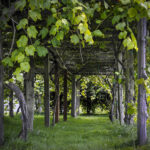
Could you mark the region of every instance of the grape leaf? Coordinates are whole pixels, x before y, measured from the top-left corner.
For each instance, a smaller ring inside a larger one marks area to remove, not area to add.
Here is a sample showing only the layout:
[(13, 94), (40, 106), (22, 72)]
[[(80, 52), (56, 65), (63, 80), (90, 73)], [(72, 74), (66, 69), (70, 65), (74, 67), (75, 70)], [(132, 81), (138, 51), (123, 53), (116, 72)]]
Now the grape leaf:
[(64, 36), (64, 32), (62, 31), (61, 30), (58, 34), (57, 32), (56, 39), (60, 41), (61, 40), (63, 40)]
[(33, 19), (32, 20), (36, 22), (38, 19), (41, 20), (41, 15), (40, 11), (36, 10), (29, 10), (29, 17)]
[(127, 35), (127, 31), (122, 31), (124, 32), (120, 32), (118, 37), (120, 38), (118, 39), (125, 39)]
[(30, 68), (30, 66), (29, 62), (23, 62), (19, 64), (21, 65), (20, 66), (22, 71), (29, 72)]
[(123, 31), (126, 25), (126, 23), (124, 22), (120, 22), (122, 23), (118, 23), (116, 26), (116, 30), (120, 30)]
[(28, 42), (28, 38), (24, 35), (22, 35), (17, 42), (17, 46), (20, 47), (25, 47), (26, 46)]
[(29, 26), (27, 29), (27, 33), (30, 38), (36, 38), (36, 37), (38, 33), (38, 31), (37, 31), (35, 26), (31, 25), (33, 26)]
[(137, 10), (134, 8), (132, 7), (128, 9), (128, 14), (130, 18), (132, 18), (136, 16), (137, 14)]
[(25, 56), (23, 53), (19, 52), (19, 53), (16, 58), (16, 62), (17, 60), (19, 64), (21, 62), (24, 60)]
[(58, 28), (57, 30), (56, 26), (53, 25), (51, 28), (50, 33), (50, 35), (56, 35)]
[(25, 28), (25, 27), (28, 23), (28, 21), (25, 17), (23, 20), (22, 18), (17, 26), (18, 31), (19, 30), (23, 28), (24, 30)]
[(37, 46), (37, 50), (38, 56), (43, 57), (45, 57), (46, 56), (48, 52), (47, 48), (46, 48), (43, 46)]
[(49, 26), (57, 21), (56, 20), (53, 16), (48, 16), (47, 21), (47, 26)]
[(3, 59), (2, 62), (5, 66), (13, 67), (13, 63), (10, 57), (7, 57)]
[(35, 48), (33, 45), (30, 45), (26, 47), (25, 50), (27, 56), (34, 56)]
[(74, 34), (70, 36), (71, 42), (72, 43), (76, 45), (78, 42), (79, 44), (79, 37), (75, 34)]
[(48, 33), (48, 28), (44, 27), (43, 27), (39, 34), (39, 36), (40, 34), (43, 40), (47, 35)]
[(81, 34), (85, 33), (85, 32), (87, 29), (84, 25), (83, 23), (80, 23), (78, 27), (78, 29), (79, 29)]
[(104, 37), (104, 35), (100, 30), (96, 30), (93, 32), (93, 36), (98, 37)]

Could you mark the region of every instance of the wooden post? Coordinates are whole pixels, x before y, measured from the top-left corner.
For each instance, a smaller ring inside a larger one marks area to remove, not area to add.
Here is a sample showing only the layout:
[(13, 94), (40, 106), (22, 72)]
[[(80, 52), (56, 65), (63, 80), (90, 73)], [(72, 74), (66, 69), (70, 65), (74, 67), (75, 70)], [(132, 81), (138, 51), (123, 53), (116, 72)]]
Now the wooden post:
[(64, 73), (64, 121), (67, 121), (67, 70), (65, 70)]
[[(57, 121), (58, 123), (59, 118), (58, 114), (59, 116), (59, 108), (57, 108), (57, 107), (59, 103), (58, 100), (59, 102), (59, 79), (58, 68), (58, 64), (59, 63), (55, 62), (55, 98), (54, 103), (53, 118), (53, 127)], [(57, 114), (56, 112), (57, 110)]]
[(49, 104), (50, 99), (49, 84), (49, 68), (50, 70), (49, 66), (50, 66), (49, 62), (49, 58), (48, 53), (45, 60), (44, 71), (44, 104), (45, 112), (44, 110), (45, 118), (45, 126), (48, 127), (50, 126), (50, 107), (49, 109), (50, 106), (50, 102)]
[(139, 145), (144, 145), (147, 141), (147, 132), (146, 123), (148, 116), (147, 112), (146, 91), (144, 84), (144, 81), (147, 77), (145, 69), (146, 67), (146, 38), (147, 26), (147, 22), (146, 18), (142, 18), (138, 23), (138, 79), (143, 81), (142, 83), (138, 85), (138, 105), (137, 128), (137, 134)]
[(133, 67), (134, 61), (133, 50), (128, 51), (130, 50), (126, 51), (126, 56), (127, 60), (126, 67), (126, 71), (125, 75), (126, 73), (125, 89), (125, 123), (129, 125), (129, 124), (133, 124), (133, 114), (128, 114), (129, 104), (130, 103), (131, 105), (134, 104), (134, 65)]
[(27, 74), (26, 72), (25, 79), (25, 92), (26, 100), (28, 115), (28, 130), (31, 131), (33, 130), (33, 126), (34, 114), (34, 103), (35, 105), (34, 98), (34, 62), (32, 56), (30, 59), (30, 67), (31, 67), (29, 72)]
[(76, 115), (78, 115), (80, 114), (80, 81), (79, 81), (75, 84), (77, 84), (76, 93), (76, 112), (77, 110)]
[[(118, 104), (119, 116), (120, 124), (123, 125), (124, 123), (124, 111), (123, 96), (123, 87), (122, 83), (119, 83), (118, 86)], [(121, 75), (122, 73), (122, 67), (120, 63), (118, 61), (118, 70)], [(119, 61), (122, 62), (122, 52), (120, 52), (118, 56)]]
[(71, 115), (72, 117), (76, 117), (77, 113), (76, 115), (76, 82), (75, 75), (73, 75), (72, 78), (72, 104)]

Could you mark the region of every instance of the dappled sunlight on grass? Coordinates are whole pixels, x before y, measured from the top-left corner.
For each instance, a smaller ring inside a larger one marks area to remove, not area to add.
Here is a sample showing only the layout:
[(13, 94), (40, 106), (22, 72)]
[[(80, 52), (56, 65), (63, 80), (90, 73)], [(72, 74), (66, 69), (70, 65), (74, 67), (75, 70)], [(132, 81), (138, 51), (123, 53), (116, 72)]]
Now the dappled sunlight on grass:
[(103, 114), (101, 115), (89, 115), (91, 116), (83, 115), (76, 118), (68, 117), (68, 121), (66, 122), (63, 121), (62, 116), (60, 118), (60, 122), (54, 127), (50, 127), (48, 128), (44, 127), (44, 117), (41, 115), (36, 115), (34, 121), (34, 131), (28, 134), (28, 142), (24, 142), (16, 138), (21, 128), (21, 124), (20, 117), (11, 118), (7, 117), (5, 119), (5, 140), (6, 138), (5, 146), (1, 150), (117, 150), (121, 149), (126, 150), (148, 150), (149, 145), (143, 147), (139, 149), (135, 147), (136, 132), (136, 128), (132, 126), (120, 126), (116, 121), (113, 125), (109, 120), (108, 115)]

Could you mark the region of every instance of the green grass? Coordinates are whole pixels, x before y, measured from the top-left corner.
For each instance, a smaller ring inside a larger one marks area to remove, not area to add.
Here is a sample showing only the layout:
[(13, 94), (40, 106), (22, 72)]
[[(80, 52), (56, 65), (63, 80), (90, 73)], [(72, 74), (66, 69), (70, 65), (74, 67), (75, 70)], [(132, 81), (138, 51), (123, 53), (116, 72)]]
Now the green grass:
[[(69, 117), (67, 122), (63, 122), (61, 117), (59, 123), (55, 127), (45, 128), (44, 125), (44, 120), (43, 116), (39, 115), (35, 115), (34, 126), (34, 131), (31, 133), (29, 133), (27, 142), (24, 142), (17, 138), (17, 136), (21, 128), (21, 121), (19, 115), (13, 118), (5, 117), (5, 145), (0, 148), (2, 150), (150, 150), (150, 144), (140, 148), (135, 146), (136, 132), (136, 128), (132, 126), (129, 127), (125, 126), (120, 126), (117, 122), (113, 124), (110, 122), (108, 116), (103, 114), (104, 115), (86, 116), (86, 115), (75, 118)], [(148, 132), (149, 138), (150, 136), (150, 132)]]

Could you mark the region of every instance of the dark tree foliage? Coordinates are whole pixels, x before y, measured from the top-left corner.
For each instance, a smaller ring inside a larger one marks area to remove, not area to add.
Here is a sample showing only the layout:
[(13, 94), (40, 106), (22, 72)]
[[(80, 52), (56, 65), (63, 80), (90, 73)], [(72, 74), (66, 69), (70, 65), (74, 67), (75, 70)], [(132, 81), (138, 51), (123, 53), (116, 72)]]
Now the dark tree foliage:
[(110, 109), (111, 99), (109, 94), (99, 87), (97, 87), (91, 82), (90, 81), (87, 85), (86, 93), (86, 97), (85, 98), (82, 94), (81, 97), (81, 104), (84, 110), (86, 110), (87, 114), (94, 113), (95, 113), (95, 109), (98, 107), (103, 110), (103, 109), (108, 110)]

